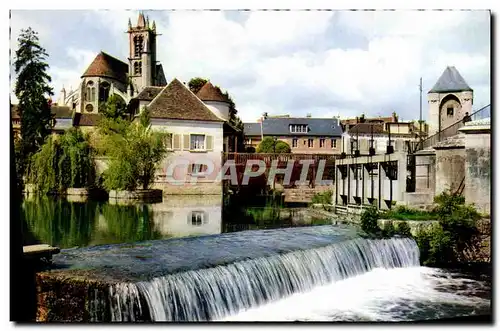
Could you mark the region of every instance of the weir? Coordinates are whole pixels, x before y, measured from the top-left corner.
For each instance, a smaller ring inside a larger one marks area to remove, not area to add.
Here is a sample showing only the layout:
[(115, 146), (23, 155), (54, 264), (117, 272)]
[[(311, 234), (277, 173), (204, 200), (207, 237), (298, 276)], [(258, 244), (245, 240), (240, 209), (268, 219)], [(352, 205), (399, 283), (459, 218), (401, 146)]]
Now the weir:
[[(98, 321), (110, 315), (111, 321), (197, 321), (218, 320), (235, 313), (289, 296), (295, 293), (306, 292), (316, 287), (359, 275), (377, 268), (402, 268), (419, 266), (419, 251), (414, 239), (398, 238), (375, 240), (357, 238), (339, 242), (322, 247), (295, 251), (283, 254), (255, 258), (210, 268), (186, 271), (137, 282), (121, 282), (110, 286), (108, 295), (95, 295), (92, 304), (94, 312), (92, 319)], [(100, 316), (96, 311), (103, 312)]]

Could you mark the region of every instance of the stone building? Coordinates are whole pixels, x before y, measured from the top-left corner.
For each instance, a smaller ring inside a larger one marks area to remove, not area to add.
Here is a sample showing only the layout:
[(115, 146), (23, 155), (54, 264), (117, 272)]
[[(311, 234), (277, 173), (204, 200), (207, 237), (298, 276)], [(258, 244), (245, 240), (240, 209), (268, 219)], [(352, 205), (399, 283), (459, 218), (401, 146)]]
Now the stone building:
[(428, 92), (429, 114), (428, 122), (429, 124), (429, 135), (436, 133), (463, 119), (466, 113), (471, 114), (473, 102), (473, 91), (466, 82), (454, 66), (448, 66), (444, 71), (432, 89)]
[(257, 123), (244, 123), (245, 146), (256, 148), (265, 137), (273, 137), (289, 144), (292, 153), (317, 154), (340, 154), (342, 130), (339, 122), (337, 118), (290, 117), (288, 115), (275, 117), (265, 116)]

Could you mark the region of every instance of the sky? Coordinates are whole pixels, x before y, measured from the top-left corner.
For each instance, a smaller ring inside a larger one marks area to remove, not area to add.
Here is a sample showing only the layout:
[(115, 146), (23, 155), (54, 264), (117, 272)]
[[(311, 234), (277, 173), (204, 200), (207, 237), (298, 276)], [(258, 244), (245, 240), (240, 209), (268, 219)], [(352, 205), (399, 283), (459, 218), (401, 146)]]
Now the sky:
[[(419, 119), (419, 79), (423, 78), (423, 119), (428, 117), (427, 94), (447, 66), (455, 66), (474, 91), (474, 110), (490, 103), (490, 11), (200, 11), (144, 11), (151, 21), (155, 20), (159, 35), (157, 41), (158, 60), (162, 63), (167, 81), (177, 78), (185, 83), (193, 77), (204, 77), (229, 92), (236, 104), (238, 114), (244, 122), (255, 122), (262, 114), (323, 117), (389, 116), (395, 111), (403, 121)], [(101, 50), (126, 62), (128, 55), (128, 37), (126, 33), (129, 17), (133, 25), (137, 23), (138, 11), (114, 10), (107, 11), (93, 10), (84, 11), (16, 10), (11, 12), (11, 62), (17, 47), (17, 38), (21, 29), (31, 27), (39, 33), (40, 42), (49, 54), (48, 63), (56, 101), (63, 86), (68, 90), (77, 87), (84, 71)], [(11, 68), (11, 100), (17, 102), (13, 92), (15, 74)]]

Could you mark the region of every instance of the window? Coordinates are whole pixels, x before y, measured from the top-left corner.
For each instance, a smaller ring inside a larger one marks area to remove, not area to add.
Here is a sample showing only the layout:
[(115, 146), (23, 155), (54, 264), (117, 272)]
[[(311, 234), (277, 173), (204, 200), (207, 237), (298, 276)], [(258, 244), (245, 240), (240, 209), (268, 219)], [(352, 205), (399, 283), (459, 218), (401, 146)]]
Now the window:
[(325, 146), (325, 140), (326, 139), (322, 138), (319, 140), (320, 144), (320, 148), (324, 148)]
[(191, 173), (194, 174), (204, 173), (207, 171), (208, 167), (206, 164), (202, 164), (194, 163), (195, 164), (191, 164)]
[(173, 143), (172, 134), (167, 134), (164, 141), (165, 147), (168, 151), (169, 150), (173, 149)]
[(203, 224), (207, 224), (208, 222), (208, 218), (203, 211), (193, 211), (192, 210), (190, 219), (188, 219), (188, 223), (189, 222), (194, 226), (200, 226)]
[(357, 150), (358, 150), (358, 141), (354, 139), (355, 140), (351, 140), (351, 149), (352, 151)]
[(86, 101), (90, 102), (94, 102), (95, 100), (95, 87), (93, 81), (89, 81), (87, 84), (86, 93)]
[(135, 75), (139, 75), (143, 72), (142, 71), (141, 61), (138, 61), (134, 63), (134, 73)]
[(336, 148), (337, 146), (337, 140), (335, 139), (331, 139), (331, 148)]
[(447, 115), (451, 117), (453, 116), (454, 112), (454, 108), (452, 107), (447, 107)]
[(205, 150), (205, 135), (200, 135), (192, 134), (190, 137), (190, 150)]
[(143, 49), (143, 38), (140, 34), (139, 36), (135, 36), (134, 39), (135, 53), (135, 57), (141, 56), (140, 55)]
[(298, 139), (294, 138), (292, 141), (292, 147), (296, 148), (298, 145)]
[(108, 100), (109, 96), (110, 88), (110, 84), (107, 82), (102, 82), (101, 84), (100, 82), (99, 93), (99, 101), (101, 102), (105, 102)]
[(314, 140), (312, 139), (308, 139), (308, 147), (310, 148), (314, 147)]
[(308, 132), (308, 128), (307, 125), (302, 125), (293, 124), (295, 125), (290, 125), (290, 132), (295, 133), (306, 133)]

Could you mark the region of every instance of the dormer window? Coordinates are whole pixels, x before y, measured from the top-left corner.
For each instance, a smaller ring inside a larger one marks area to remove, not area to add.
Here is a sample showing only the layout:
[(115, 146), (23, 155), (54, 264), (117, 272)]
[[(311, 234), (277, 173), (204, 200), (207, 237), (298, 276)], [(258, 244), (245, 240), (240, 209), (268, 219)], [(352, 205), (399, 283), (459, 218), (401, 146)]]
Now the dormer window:
[(308, 131), (308, 126), (303, 124), (293, 124), (289, 126), (291, 134), (292, 133), (307, 133)]

